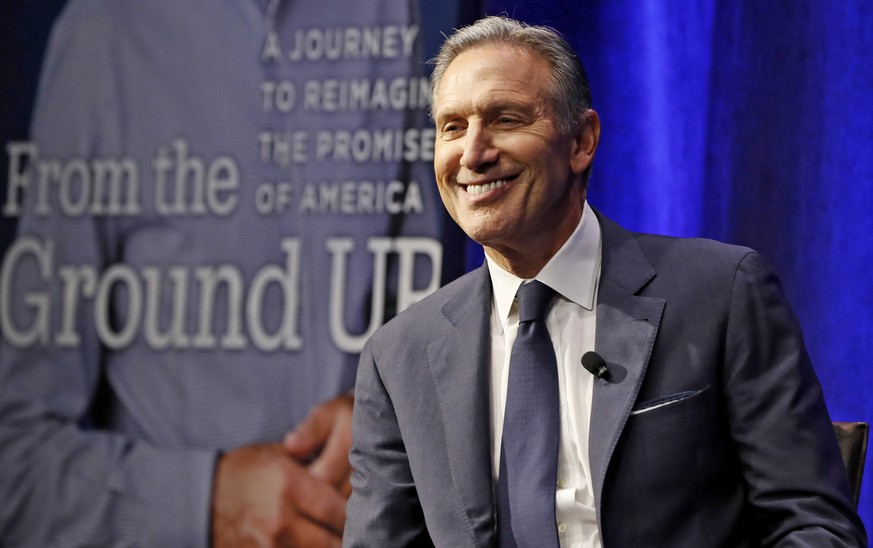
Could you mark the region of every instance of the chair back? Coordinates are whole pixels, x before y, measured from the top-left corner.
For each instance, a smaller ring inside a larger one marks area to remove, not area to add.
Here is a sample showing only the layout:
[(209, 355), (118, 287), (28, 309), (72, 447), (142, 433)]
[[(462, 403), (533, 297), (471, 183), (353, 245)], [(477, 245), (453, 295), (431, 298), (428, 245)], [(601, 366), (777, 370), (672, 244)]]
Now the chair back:
[(869, 433), (869, 424), (865, 422), (834, 422), (833, 424), (843, 460), (847, 470), (849, 482), (855, 506), (857, 508), (859, 500)]

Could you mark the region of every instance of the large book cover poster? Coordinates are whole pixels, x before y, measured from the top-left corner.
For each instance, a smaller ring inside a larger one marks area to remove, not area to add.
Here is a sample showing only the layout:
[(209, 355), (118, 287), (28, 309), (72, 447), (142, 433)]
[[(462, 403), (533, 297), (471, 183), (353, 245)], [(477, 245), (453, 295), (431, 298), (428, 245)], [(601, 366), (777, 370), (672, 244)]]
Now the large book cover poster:
[(0, 273), (0, 389), (1, 545), (76, 545), (142, 541), (143, 530), (162, 530), (171, 546), (204, 537), (213, 460), (217, 451), (280, 439), (319, 404), (352, 390), (358, 354), (368, 336), (382, 323), (432, 291), (458, 270), (443, 245), (449, 235), (433, 179), (433, 128), (428, 117), (431, 90), (427, 60), (441, 35), (458, 24), (458, 5), (426, 6), (404, 0), (197, 2), (74, 0), (8, 8), (4, 69), (14, 78), (4, 85), (4, 171), (1, 206), (3, 251)]

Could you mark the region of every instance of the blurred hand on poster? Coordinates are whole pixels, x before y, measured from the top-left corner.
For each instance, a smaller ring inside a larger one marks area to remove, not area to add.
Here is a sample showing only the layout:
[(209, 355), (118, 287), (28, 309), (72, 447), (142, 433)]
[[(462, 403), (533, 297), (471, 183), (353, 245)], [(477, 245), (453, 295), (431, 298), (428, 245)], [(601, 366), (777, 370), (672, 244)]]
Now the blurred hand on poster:
[(345, 504), (350, 493), (348, 456), (351, 440), (351, 415), (353, 398), (349, 395), (342, 395), (316, 408), (295, 430), (288, 434), (283, 444), (263, 444), (247, 446), (230, 451), (223, 455), (218, 465), (213, 496), (213, 543), (215, 547), (230, 546), (340, 546), (345, 517)]
[(300, 462), (309, 462), (308, 470), (313, 476), (331, 483), (346, 500), (351, 495), (350, 477), (352, 469), (349, 463), (349, 453), (351, 446), (351, 430), (352, 412), (354, 397), (345, 393), (315, 408), (304, 421), (285, 437), (284, 444), (288, 454)]

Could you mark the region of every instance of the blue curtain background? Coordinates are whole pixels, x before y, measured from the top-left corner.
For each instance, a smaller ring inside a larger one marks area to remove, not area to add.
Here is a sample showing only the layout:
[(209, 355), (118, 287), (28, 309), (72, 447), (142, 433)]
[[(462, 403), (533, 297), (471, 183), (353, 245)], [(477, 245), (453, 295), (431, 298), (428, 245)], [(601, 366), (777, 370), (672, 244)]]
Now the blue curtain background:
[[(556, 27), (571, 42), (585, 65), (604, 130), (591, 181), (590, 201), (626, 228), (682, 236), (702, 236), (753, 247), (763, 253), (776, 267), (802, 324), (811, 357), (823, 385), (833, 421), (873, 420), (873, 368), (873, 244), (873, 67), (873, 4), (862, 0), (757, 1), (717, 0), (616, 0), (552, 1), (484, 0), (485, 14), (506, 14), (528, 22)], [(873, 529), (873, 493), (869, 453), (860, 513), (868, 529)]]

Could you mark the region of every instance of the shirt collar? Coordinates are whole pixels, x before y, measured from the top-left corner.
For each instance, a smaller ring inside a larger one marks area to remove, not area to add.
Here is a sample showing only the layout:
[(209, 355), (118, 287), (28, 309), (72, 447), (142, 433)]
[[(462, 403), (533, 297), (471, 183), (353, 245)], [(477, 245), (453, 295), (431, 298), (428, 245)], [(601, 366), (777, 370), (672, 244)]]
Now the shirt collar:
[[(598, 220), (586, 200), (580, 221), (572, 235), (534, 278), (550, 287), (566, 299), (588, 310), (594, 309), (596, 284), (600, 269), (601, 251), (601, 232)], [(501, 325), (505, 325), (518, 288), (525, 280), (514, 275), (499, 266), (485, 254), (492, 283), (494, 308)]]

